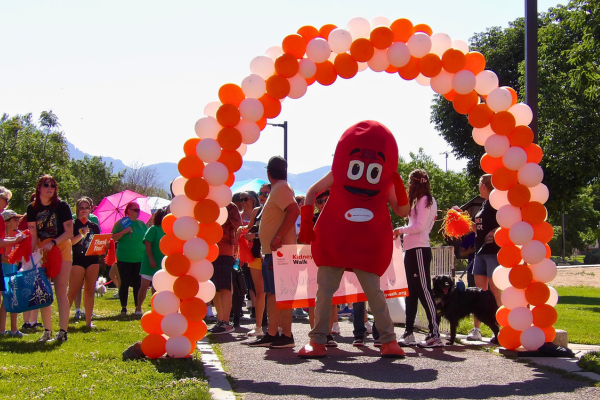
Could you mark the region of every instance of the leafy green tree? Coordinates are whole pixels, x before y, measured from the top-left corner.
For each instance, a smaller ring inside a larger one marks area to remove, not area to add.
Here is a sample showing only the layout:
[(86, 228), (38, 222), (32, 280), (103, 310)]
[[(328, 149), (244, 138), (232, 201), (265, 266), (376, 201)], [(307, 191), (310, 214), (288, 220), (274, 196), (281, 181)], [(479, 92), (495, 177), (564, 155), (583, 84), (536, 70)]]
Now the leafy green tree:
[(113, 169), (112, 162), (107, 165), (100, 157), (91, 157), (85, 156), (82, 160), (71, 159), (70, 170), (71, 174), (76, 182), (76, 188), (72, 193), (72, 198), (77, 199), (83, 196), (87, 196), (91, 198), (96, 206), (105, 197), (120, 191), (121, 181), (125, 172), (120, 172), (116, 174), (113, 173)]

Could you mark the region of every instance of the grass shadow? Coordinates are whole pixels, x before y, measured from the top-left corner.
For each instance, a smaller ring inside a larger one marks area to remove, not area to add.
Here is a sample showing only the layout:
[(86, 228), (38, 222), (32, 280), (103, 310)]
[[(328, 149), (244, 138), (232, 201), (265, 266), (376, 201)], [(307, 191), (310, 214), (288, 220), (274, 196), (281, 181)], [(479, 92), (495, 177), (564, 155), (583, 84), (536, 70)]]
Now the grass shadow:
[(587, 305), (600, 306), (600, 297), (575, 296), (560, 296), (559, 300), (560, 304), (568, 304)]
[(4, 340), (0, 340), (0, 353), (4, 352), (17, 353), (19, 354), (36, 353), (52, 352), (61, 346), (65, 342), (60, 342), (56, 341), (48, 343), (35, 341), (31, 342), (26, 339), (21, 338), (21, 339)]

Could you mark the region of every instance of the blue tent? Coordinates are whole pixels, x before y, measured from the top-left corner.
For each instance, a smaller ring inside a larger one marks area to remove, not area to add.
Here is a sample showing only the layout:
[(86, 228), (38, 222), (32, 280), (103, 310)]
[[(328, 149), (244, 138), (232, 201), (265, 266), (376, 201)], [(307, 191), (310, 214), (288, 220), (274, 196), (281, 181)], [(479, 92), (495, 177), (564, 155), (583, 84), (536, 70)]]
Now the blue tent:
[[(245, 180), (234, 183), (231, 188), (233, 194), (247, 191), (253, 191), (257, 193), (259, 192), (260, 188), (264, 183), (268, 183), (268, 181), (260, 179), (255, 179), (251, 180)], [(305, 192), (295, 191), (295, 195), (305, 195)]]

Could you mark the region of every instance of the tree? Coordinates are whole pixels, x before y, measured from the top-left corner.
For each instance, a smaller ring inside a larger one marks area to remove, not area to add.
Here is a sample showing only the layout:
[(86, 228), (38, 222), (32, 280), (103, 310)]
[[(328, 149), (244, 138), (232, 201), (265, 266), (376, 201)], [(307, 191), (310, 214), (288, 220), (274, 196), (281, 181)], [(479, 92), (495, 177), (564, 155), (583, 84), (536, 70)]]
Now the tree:
[(70, 171), (74, 179), (77, 183), (77, 187), (72, 194), (73, 198), (77, 199), (83, 196), (87, 196), (91, 198), (96, 206), (105, 197), (120, 191), (121, 181), (125, 172), (120, 172), (116, 174), (112, 174), (113, 168), (112, 163), (106, 164), (101, 157), (92, 157), (84, 156), (84, 160), (71, 160)]
[(127, 189), (149, 197), (154, 196), (159, 197), (168, 198), (167, 192), (161, 188), (162, 184), (159, 180), (159, 174), (156, 168), (147, 166), (136, 162), (134, 162), (126, 169), (122, 178), (121, 190), (125, 190)]

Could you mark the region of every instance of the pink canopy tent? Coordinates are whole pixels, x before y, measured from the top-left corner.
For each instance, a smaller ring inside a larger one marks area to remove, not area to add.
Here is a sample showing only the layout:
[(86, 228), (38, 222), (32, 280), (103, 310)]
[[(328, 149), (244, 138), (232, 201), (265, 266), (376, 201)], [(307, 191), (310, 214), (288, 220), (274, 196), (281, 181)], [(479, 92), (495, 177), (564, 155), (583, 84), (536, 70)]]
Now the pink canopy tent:
[(125, 190), (125, 191), (114, 194), (103, 199), (102, 200), (94, 211), (94, 215), (98, 217), (101, 233), (110, 233), (115, 223), (125, 216), (124, 211), (127, 204), (135, 200), (135, 201), (140, 207), (140, 213), (138, 218), (145, 223), (151, 218), (151, 212), (147, 197), (129, 190)]

